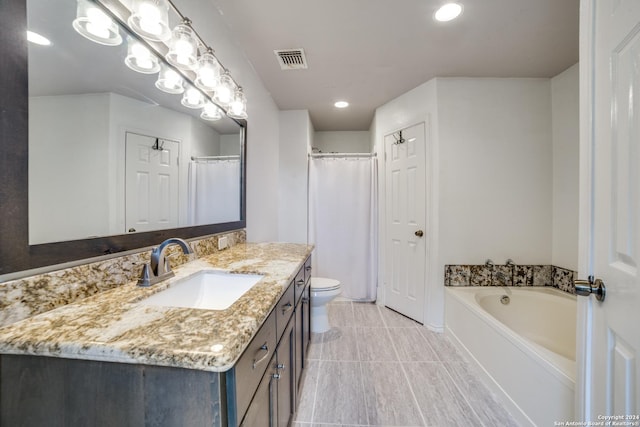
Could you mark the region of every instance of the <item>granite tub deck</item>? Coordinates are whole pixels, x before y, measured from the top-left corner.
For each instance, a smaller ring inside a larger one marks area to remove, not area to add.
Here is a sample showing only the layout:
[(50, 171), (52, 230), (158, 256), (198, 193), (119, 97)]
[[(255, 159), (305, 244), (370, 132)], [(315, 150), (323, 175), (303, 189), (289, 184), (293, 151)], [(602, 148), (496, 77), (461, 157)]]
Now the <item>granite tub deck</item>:
[[(245, 243), (186, 264), (175, 269), (175, 277), (147, 288), (139, 287), (133, 282), (68, 305), (50, 311), (0, 329), (0, 353), (30, 355), (173, 367), (224, 373), (232, 367), (270, 312), (312, 250), (312, 246), (296, 244), (271, 243), (257, 244)], [(198, 271), (213, 268), (225, 270), (234, 273), (260, 274), (265, 277), (227, 309), (219, 311), (183, 308), (144, 306), (140, 301), (171, 286), (175, 282)]]

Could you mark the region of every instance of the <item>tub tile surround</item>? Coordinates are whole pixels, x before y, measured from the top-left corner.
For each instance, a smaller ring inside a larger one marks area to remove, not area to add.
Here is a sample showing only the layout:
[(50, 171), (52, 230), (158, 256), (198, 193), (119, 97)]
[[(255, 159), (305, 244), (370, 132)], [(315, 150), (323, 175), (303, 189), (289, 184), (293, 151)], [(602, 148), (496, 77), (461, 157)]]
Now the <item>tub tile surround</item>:
[[(150, 261), (150, 249), (139, 252), (107, 259), (19, 279), (0, 283), (0, 327), (19, 321), (80, 300), (117, 287), (135, 280), (139, 277), (142, 265)], [(217, 252), (219, 238), (223, 236), (227, 237), (229, 248), (246, 241), (245, 229), (202, 238), (188, 242), (195, 253), (189, 256), (183, 254), (179, 247), (169, 247), (167, 252), (172, 268), (182, 265), (193, 258), (201, 258)]]
[[(481, 265), (445, 265), (445, 286), (461, 287), (468, 286), (529, 286), (552, 287), (571, 294), (575, 294), (574, 280), (577, 276), (577, 272), (553, 265), (517, 265), (513, 267), (502, 265), (496, 265), (492, 267)], [(499, 272), (507, 277), (506, 283), (497, 278)]]
[[(173, 367), (218, 372), (231, 368), (311, 252), (314, 247), (300, 244), (272, 243), (243, 243), (175, 268), (176, 276), (147, 288), (138, 287), (135, 281), (13, 324), (0, 329), (0, 352), (7, 354), (23, 354)], [(226, 310), (205, 310), (159, 306), (144, 306), (140, 301), (167, 288), (180, 279), (207, 268), (223, 269), (233, 273), (260, 274), (264, 277)]]

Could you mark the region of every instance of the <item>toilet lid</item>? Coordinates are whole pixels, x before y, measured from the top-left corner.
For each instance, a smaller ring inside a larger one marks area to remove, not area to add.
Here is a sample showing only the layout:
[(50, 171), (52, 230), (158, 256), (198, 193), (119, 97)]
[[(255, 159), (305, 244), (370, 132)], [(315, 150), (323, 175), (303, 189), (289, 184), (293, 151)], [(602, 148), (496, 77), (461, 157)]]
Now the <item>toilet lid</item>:
[(311, 289), (316, 291), (321, 290), (319, 291), (326, 290), (324, 291), (332, 290), (336, 289), (340, 287), (340, 283), (338, 280), (326, 278), (318, 277), (311, 277)]

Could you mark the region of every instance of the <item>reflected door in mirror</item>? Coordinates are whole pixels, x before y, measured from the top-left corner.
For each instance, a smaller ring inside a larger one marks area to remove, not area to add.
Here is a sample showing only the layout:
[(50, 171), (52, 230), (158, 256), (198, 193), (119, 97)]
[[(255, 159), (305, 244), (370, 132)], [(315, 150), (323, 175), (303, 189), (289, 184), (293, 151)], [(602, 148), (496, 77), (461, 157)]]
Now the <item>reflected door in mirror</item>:
[(126, 132), (126, 155), (125, 159), (126, 169), (126, 219), (125, 232), (141, 232), (178, 227), (179, 155), (179, 142)]

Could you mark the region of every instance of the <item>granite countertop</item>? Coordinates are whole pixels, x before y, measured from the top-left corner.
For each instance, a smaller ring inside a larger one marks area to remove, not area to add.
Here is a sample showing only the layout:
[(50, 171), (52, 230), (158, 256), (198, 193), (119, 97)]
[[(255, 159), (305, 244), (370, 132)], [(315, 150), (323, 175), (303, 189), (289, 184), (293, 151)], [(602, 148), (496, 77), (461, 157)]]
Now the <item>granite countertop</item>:
[[(185, 264), (175, 269), (176, 276), (147, 288), (138, 287), (134, 282), (58, 308), (0, 329), (0, 353), (47, 356), (66, 358), (164, 366), (220, 372), (230, 369), (242, 353), (312, 250), (312, 246), (282, 243), (245, 243)], [(234, 273), (247, 273), (264, 275), (263, 279), (226, 310), (219, 311), (142, 305), (140, 301), (170, 286), (178, 280), (198, 271), (213, 268), (227, 270)]]

